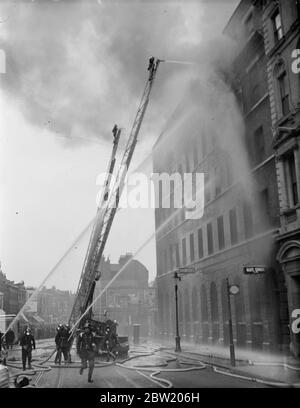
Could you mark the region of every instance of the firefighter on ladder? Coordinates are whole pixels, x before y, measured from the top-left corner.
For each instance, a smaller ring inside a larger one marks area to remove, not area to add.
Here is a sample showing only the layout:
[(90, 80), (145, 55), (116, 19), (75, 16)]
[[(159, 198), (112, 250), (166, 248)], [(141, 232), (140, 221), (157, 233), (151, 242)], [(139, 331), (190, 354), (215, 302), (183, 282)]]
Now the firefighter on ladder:
[(154, 57), (153, 56), (149, 58), (149, 63), (148, 67), (149, 75), (149, 80), (150, 82), (153, 78), (153, 75), (155, 70), (157, 66), (157, 63)]
[(94, 365), (96, 350), (95, 334), (92, 332), (90, 324), (87, 321), (84, 325), (84, 330), (80, 333), (78, 337), (77, 348), (77, 352), (81, 359), (81, 367), (79, 372), (82, 376), (84, 369), (88, 368), (87, 367), (87, 360), (89, 363), (88, 378), (88, 382), (93, 383), (92, 376), (94, 368)]

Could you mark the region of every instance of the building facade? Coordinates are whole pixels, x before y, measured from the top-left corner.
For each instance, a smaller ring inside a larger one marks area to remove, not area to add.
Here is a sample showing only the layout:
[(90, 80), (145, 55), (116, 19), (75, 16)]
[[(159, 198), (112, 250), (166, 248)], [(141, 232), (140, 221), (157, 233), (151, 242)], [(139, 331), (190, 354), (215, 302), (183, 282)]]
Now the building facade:
[[(206, 91), (201, 84), (199, 94), (205, 94), (206, 98), (194, 96), (198, 84), (194, 81), (192, 92), (188, 93), (168, 123), (153, 149), (153, 161), (154, 173), (166, 174), (204, 173), (204, 213), (201, 219), (187, 219), (186, 209), (157, 208), (155, 212), (156, 232), (158, 311), (161, 337), (175, 337), (175, 313), (173, 273), (181, 267), (192, 267), (196, 273), (184, 277), (179, 286), (179, 317), (181, 337), (186, 340), (228, 345), (228, 317), (226, 279), (232, 284), (238, 284), (241, 292), (232, 299), (234, 341), (238, 347), (279, 351), (285, 351), (289, 349), (292, 338), (289, 319), (289, 295), (285, 287), (286, 274), (278, 261), (282, 231), (281, 196), (280, 183), (278, 188), (278, 153), (274, 151), (273, 114), (273, 102), (270, 91), (268, 66), (270, 57), (266, 49), (265, 26), (266, 3), (244, 0), (238, 5), (223, 33), (235, 42), (235, 55), (229, 67), (222, 70), (218, 67), (212, 78), (208, 78), (210, 90)], [(257, 275), (244, 275), (243, 265), (264, 265), (265, 273)], [(171, 201), (174, 195), (174, 184), (171, 183), (170, 195)], [(156, 191), (157, 196), (162, 191), (160, 186)]]
[(278, 246), (276, 257), (279, 264), (282, 283), (279, 288), (281, 299), (285, 299), (280, 304), (280, 312), (282, 317), (286, 322), (285, 334), (291, 341), (291, 350), (295, 356), (300, 357), (300, 334), (292, 330), (293, 321), (300, 316), (300, 148), (300, 20), (300, 2), (295, 0), (268, 1), (256, 1), (255, 6), (261, 9), (263, 17), (263, 30), (267, 67), (268, 85), (270, 101), (273, 138), (273, 145), (276, 157), (276, 164), (280, 210), (280, 231), (277, 238)]
[[(127, 254), (120, 256), (118, 264), (111, 263), (109, 259), (102, 259), (100, 266), (101, 278), (96, 286), (94, 298), (98, 297), (109, 282), (113, 279), (114, 280), (98, 299), (93, 308), (95, 318), (102, 320), (104, 318), (104, 314), (111, 319), (118, 321), (118, 333), (121, 335), (132, 335), (132, 328), (134, 324), (140, 324), (140, 334), (146, 337), (154, 335), (154, 323), (156, 296), (155, 298), (156, 288), (148, 284), (149, 273), (146, 267), (137, 260), (133, 259), (131, 254)], [(115, 277), (122, 268), (122, 272), (115, 278)]]
[(74, 294), (69, 291), (64, 290), (60, 290), (54, 287), (50, 288), (43, 287), (38, 293), (36, 303), (36, 305), (34, 300), (31, 305), (34, 309), (36, 306), (37, 315), (41, 318), (48, 324), (52, 325), (55, 327), (59, 324), (66, 324), (69, 320), (75, 297)]
[(26, 290), (24, 284), (24, 282), (16, 283), (7, 279), (5, 275), (0, 268), (0, 291), (3, 295), (3, 309), (6, 314), (12, 314), (16, 315), (25, 303), (26, 301)]

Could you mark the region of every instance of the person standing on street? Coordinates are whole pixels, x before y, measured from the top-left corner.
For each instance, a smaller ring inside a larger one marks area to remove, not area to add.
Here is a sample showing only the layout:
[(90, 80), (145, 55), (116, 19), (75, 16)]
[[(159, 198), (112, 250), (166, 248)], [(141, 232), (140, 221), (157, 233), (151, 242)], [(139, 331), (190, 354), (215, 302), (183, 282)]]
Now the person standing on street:
[(60, 365), (61, 363), (61, 356), (63, 353), (65, 364), (69, 362), (69, 334), (66, 326), (65, 325), (61, 325), (60, 329), (57, 333), (56, 338), (55, 336), (55, 341), (57, 349), (57, 354), (55, 359), (55, 363)]
[(5, 338), (8, 348), (10, 347), (12, 350), (13, 346), (15, 339), (15, 335), (14, 331), (10, 328), (6, 333)]
[(20, 345), (22, 349), (22, 357), (23, 369), (25, 372), (26, 368), (26, 362), (28, 359), (28, 369), (32, 369), (31, 363), (32, 359), (32, 349), (36, 348), (34, 336), (32, 335), (31, 328), (27, 327), (24, 332), (20, 339)]
[(72, 363), (71, 358), (71, 351), (73, 340), (71, 334), (71, 329), (69, 324), (66, 324), (65, 326), (67, 334), (67, 347), (68, 359), (68, 363)]
[(79, 372), (82, 376), (84, 369), (88, 368), (87, 367), (87, 360), (89, 363), (88, 382), (93, 383), (92, 376), (94, 368), (94, 364), (96, 351), (97, 348), (95, 340), (95, 334), (92, 332), (90, 324), (87, 321), (84, 326), (84, 331), (79, 334), (77, 344), (77, 352), (80, 356), (82, 365)]

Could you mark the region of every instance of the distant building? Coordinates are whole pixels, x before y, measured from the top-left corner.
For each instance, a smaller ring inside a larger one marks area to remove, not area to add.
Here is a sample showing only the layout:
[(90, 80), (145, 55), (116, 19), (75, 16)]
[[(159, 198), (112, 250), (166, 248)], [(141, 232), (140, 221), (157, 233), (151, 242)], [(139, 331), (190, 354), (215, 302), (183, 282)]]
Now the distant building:
[(2, 328), (6, 328), (24, 305), (26, 301), (26, 291), (25, 287), (24, 282), (16, 283), (7, 279), (5, 274), (1, 271), (1, 264), (0, 267), (0, 291), (2, 294), (2, 311), (1, 324)]
[[(149, 286), (148, 281), (149, 273), (146, 267), (140, 262), (132, 258), (132, 254), (128, 253), (125, 255), (120, 256), (118, 264), (111, 263), (109, 259), (102, 259), (100, 266), (101, 278), (96, 286), (94, 298), (98, 297), (101, 292), (111, 280), (115, 278), (111, 285), (105, 290), (93, 308), (95, 318), (103, 319), (106, 311), (110, 319), (117, 320), (118, 324), (118, 334), (128, 335), (132, 334), (132, 326), (139, 323), (141, 327), (141, 336), (153, 335), (153, 322), (155, 298), (155, 289)], [(122, 272), (116, 277), (122, 268)], [(130, 261), (128, 265), (125, 264)]]
[(54, 287), (50, 288), (43, 287), (37, 294), (37, 314), (48, 324), (55, 326), (61, 323), (63, 324), (68, 322), (71, 312), (74, 300), (74, 295), (69, 291), (64, 290), (60, 290)]

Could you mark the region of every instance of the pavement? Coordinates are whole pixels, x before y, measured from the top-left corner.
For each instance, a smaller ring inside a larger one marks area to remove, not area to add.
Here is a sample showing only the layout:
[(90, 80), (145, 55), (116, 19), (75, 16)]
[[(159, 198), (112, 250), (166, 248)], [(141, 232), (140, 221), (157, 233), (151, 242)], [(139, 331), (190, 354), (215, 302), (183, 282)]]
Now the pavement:
[(256, 388), (275, 387), (286, 388), (291, 387), (300, 388), (300, 361), (287, 356), (270, 354), (241, 350), (236, 350), (236, 367), (230, 365), (229, 351), (225, 347), (210, 346), (181, 342), (182, 351), (178, 354), (174, 350), (174, 344), (169, 341), (143, 341), (138, 345), (130, 345), (129, 359), (108, 363), (97, 360), (93, 376), (94, 382), (90, 384), (87, 381), (87, 369), (83, 375), (79, 375), (80, 361), (74, 350), (72, 350), (72, 357), (73, 363), (59, 366), (54, 364), (54, 339), (37, 340), (37, 349), (33, 351), (33, 370), (22, 371), (20, 347), (15, 346), (8, 356), (8, 363), (10, 375), (10, 386), (14, 387), (14, 378), (20, 379), (25, 375), (31, 379), (30, 387), (51, 388), (147, 388), (183, 388)]
[[(262, 382), (266, 384), (283, 387), (293, 387), (300, 388), (300, 360), (283, 354), (277, 354), (257, 351), (253, 351), (245, 349), (235, 349), (236, 364), (235, 368), (231, 365), (229, 348), (213, 345), (206, 345), (194, 344), (186, 342), (181, 342), (181, 347), (182, 351), (179, 355), (188, 357), (192, 356), (199, 359), (204, 362), (219, 369), (224, 369), (228, 374), (247, 377), (253, 381)], [(176, 354), (174, 350), (174, 343), (171, 347), (169, 342), (161, 341), (162, 346)]]

